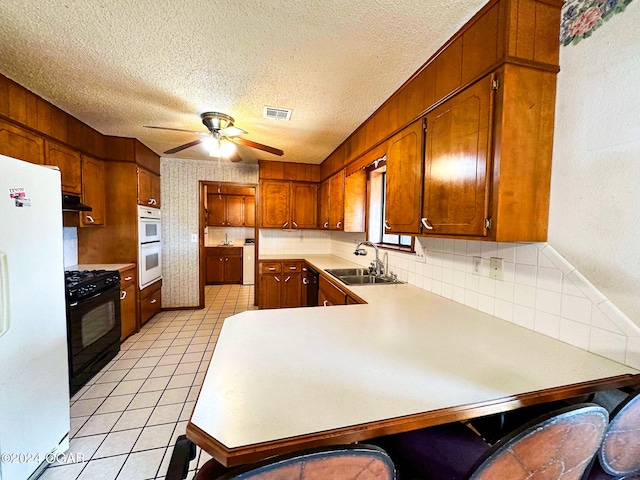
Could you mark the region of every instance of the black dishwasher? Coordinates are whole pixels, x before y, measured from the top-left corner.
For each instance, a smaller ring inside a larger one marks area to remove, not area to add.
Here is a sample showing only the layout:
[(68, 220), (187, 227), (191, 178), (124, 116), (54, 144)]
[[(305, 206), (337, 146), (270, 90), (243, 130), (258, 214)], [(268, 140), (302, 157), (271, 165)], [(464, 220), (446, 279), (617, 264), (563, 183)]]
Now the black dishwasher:
[(305, 267), (306, 272), (303, 281), (306, 287), (306, 300), (307, 298), (306, 306), (318, 306), (318, 291), (319, 285), (318, 272), (311, 268), (310, 266)]

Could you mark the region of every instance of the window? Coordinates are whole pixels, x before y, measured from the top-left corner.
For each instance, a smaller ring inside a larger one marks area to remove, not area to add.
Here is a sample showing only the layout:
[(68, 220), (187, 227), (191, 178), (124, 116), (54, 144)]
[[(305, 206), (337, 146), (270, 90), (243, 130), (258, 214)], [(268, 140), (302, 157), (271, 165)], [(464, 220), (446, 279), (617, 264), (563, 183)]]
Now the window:
[(386, 165), (370, 171), (370, 199), (368, 239), (383, 248), (397, 249), (412, 252), (414, 251), (414, 241), (413, 237), (408, 235), (388, 234), (385, 232), (384, 225), (386, 202)]

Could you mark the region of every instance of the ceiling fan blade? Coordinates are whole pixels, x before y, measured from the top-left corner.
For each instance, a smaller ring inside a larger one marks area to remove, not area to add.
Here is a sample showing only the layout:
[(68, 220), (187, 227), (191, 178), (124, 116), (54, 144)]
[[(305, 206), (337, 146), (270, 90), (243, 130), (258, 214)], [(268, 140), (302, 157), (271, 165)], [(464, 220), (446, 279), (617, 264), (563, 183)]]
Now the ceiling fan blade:
[(143, 128), (147, 128), (165, 130), (184, 132), (197, 134), (200, 135), (210, 135), (210, 132), (206, 132), (189, 130), (173, 128), (164, 127), (150, 126), (143, 126)]
[(241, 138), (232, 138), (231, 140), (236, 143), (242, 145), (246, 146), (260, 150), (276, 155), (281, 156), (284, 154), (283, 150), (278, 149), (274, 147), (269, 146)]
[(203, 139), (199, 139), (182, 145), (171, 149), (164, 152), (164, 154), (174, 154), (183, 150), (199, 144), (203, 142), (204, 141)]
[(243, 161), (243, 160), (237, 151), (237, 149), (229, 158), (230, 161), (235, 163)]
[(248, 132), (244, 130), (234, 126), (228, 126), (230, 127), (223, 128), (219, 130), (220, 134), (224, 135), (227, 137), (233, 137), (235, 136), (247, 134)]

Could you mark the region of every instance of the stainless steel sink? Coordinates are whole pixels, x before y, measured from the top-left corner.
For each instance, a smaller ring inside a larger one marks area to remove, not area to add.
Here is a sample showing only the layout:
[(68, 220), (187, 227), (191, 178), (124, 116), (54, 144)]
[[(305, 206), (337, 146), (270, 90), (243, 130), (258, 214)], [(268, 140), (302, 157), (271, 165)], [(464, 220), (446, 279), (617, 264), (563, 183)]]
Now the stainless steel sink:
[(352, 276), (356, 276), (369, 275), (369, 270), (364, 268), (348, 268), (344, 269), (327, 269), (326, 271), (332, 275), (337, 277)]
[(377, 277), (374, 275), (354, 275), (352, 276), (343, 276), (338, 278), (343, 282), (348, 285), (360, 285), (377, 284), (381, 284), (400, 283), (398, 282), (394, 282), (393, 279), (384, 277)]
[(351, 269), (327, 269), (326, 271), (347, 285), (366, 285), (403, 283), (396, 280), (392, 277), (378, 277), (369, 273), (369, 269), (359, 268), (355, 268)]

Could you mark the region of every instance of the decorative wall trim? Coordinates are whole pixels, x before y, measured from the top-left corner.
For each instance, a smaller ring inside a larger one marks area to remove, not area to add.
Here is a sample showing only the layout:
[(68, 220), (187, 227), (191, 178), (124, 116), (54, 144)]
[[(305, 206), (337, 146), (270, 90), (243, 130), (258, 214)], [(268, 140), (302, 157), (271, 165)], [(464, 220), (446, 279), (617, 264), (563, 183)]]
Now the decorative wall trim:
[(616, 14), (624, 11), (626, 7), (633, 0), (567, 0), (562, 9), (560, 42), (564, 46), (579, 43), (582, 39), (586, 39), (606, 21)]

